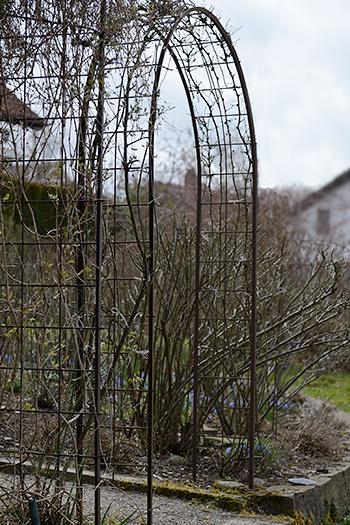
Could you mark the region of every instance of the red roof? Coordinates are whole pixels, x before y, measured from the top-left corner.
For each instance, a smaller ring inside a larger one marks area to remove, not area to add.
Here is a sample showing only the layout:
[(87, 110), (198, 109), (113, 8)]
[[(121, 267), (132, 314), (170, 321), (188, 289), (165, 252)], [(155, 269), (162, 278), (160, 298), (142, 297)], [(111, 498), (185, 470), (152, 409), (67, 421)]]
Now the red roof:
[(0, 120), (3, 121), (15, 123), (19, 123), (25, 126), (35, 128), (42, 128), (44, 125), (44, 119), (40, 117), (25, 104), (12, 92), (5, 86), (0, 84)]

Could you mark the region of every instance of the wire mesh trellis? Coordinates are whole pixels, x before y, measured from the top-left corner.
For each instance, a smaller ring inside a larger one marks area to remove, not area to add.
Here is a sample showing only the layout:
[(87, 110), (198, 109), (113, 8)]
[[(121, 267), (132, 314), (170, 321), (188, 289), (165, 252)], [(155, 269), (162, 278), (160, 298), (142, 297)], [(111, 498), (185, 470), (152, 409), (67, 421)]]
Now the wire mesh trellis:
[[(1, 437), (3, 462), (15, 475), (22, 493), (28, 492), (27, 472), (35, 473), (35, 490), (50, 500), (46, 523), (84, 522), (83, 479), (85, 469), (94, 469), (95, 497), (94, 523), (101, 523), (101, 479), (111, 479), (120, 471), (148, 474), (147, 521), (152, 523), (154, 461), (157, 455), (177, 450), (191, 459), (194, 479), (200, 477), (202, 450), (209, 452), (220, 475), (246, 461), (248, 449), (254, 450), (255, 390), (255, 327), (257, 166), (253, 122), (245, 80), (230, 38), (216, 18), (205, 9), (170, 2), (151, 6), (83, 3), (11, 1), (1, 15), (1, 112), (2, 116), (1, 203)], [(165, 107), (161, 100), (161, 86), (173, 69), (180, 76), (192, 125), (194, 164), (185, 166), (185, 181), (164, 182), (164, 174), (158, 174), (156, 154)], [(25, 517), (25, 505), (18, 500), (6, 509), (17, 509)], [(253, 484), (253, 453), (250, 457), (250, 483)], [(73, 483), (67, 486), (68, 473)]]

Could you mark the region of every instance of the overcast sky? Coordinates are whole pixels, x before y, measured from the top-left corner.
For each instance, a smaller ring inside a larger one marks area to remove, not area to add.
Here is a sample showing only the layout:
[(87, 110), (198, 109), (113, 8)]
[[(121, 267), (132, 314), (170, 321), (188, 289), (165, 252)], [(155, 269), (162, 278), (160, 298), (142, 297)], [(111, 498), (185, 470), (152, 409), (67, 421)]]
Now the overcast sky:
[(196, 5), (213, 6), (213, 10), (225, 27), (238, 30), (233, 37), (237, 53), (241, 61), (248, 86), (254, 114), (259, 152), (260, 184), (265, 187), (296, 185), (300, 184), (319, 187), (350, 167), (350, 0), (213, 0), (211, 4), (204, 0)]

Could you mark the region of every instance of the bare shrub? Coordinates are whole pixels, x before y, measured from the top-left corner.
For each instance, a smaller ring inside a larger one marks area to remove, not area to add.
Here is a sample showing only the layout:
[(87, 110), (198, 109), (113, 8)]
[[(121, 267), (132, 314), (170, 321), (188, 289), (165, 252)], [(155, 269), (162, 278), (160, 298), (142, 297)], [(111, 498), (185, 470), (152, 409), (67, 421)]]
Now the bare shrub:
[(321, 455), (325, 457), (330, 457), (336, 452), (339, 445), (343, 425), (338, 418), (335, 412), (335, 406), (328, 402), (305, 397), (301, 407), (300, 419), (295, 432), (294, 440), (296, 448), (298, 451), (317, 456)]

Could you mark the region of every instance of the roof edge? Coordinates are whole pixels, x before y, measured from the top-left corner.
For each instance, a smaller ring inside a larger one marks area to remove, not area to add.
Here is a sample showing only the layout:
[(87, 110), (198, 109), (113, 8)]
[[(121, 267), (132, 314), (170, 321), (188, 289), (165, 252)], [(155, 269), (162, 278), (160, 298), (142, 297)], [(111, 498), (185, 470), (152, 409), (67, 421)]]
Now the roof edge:
[(294, 213), (295, 214), (299, 213), (305, 210), (326, 196), (328, 192), (338, 188), (347, 182), (350, 182), (350, 167), (347, 170), (343, 172), (328, 183), (319, 189), (313, 192), (306, 197), (299, 203), (295, 206)]

